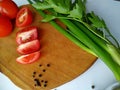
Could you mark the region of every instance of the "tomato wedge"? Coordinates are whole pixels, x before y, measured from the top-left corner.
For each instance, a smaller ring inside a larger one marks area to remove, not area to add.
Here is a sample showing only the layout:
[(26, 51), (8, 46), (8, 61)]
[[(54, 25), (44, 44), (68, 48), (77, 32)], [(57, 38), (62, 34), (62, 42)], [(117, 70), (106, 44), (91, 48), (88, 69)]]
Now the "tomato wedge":
[(23, 55), (17, 58), (16, 60), (18, 63), (25, 64), (29, 64), (34, 62), (38, 60), (40, 56), (40, 51), (32, 53), (31, 54)]
[(0, 15), (0, 37), (3, 37), (7, 36), (12, 32), (13, 26), (11, 22), (8, 17), (7, 17)]
[(22, 7), (18, 13), (16, 19), (16, 26), (21, 27), (23, 27), (31, 24), (33, 20), (33, 15), (31, 11), (30, 11), (28, 7)]
[(40, 41), (36, 39), (36, 40), (31, 41), (23, 44), (20, 44), (17, 48), (18, 53), (23, 54), (28, 54), (38, 51), (40, 48)]
[(37, 27), (33, 26), (35, 27), (31, 26), (33, 27), (28, 27), (17, 32), (16, 37), (16, 41), (19, 46), (20, 44), (28, 42), (34, 40), (38, 38), (38, 32)]

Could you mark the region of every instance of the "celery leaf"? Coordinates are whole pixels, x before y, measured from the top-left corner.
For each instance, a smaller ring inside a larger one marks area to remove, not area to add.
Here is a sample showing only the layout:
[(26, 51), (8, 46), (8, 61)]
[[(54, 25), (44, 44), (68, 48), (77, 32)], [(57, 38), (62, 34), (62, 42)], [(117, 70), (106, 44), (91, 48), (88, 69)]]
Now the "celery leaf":
[(31, 5), (37, 9), (45, 10), (53, 7), (47, 2), (46, 1), (42, 2), (38, 2)]
[(57, 17), (52, 15), (48, 14), (50, 15), (46, 15), (44, 19), (43, 18), (42, 22), (48, 22), (55, 19)]
[(103, 20), (98, 17), (98, 16), (93, 13), (95, 12), (90, 13), (91, 17), (88, 17), (88, 18), (91, 22), (94, 27), (99, 28), (105, 28), (106, 25), (105, 24)]
[(70, 15), (67, 16), (70, 17), (76, 18), (80, 20), (81, 20), (85, 11), (86, 11), (85, 8), (84, 2), (81, 1), (83, 0), (77, 0), (75, 3), (74, 7), (73, 8), (70, 12)]
[(68, 14), (70, 10), (71, 4), (71, 0), (46, 0), (49, 4), (50, 5), (51, 5), (54, 10), (59, 13), (66, 14)]

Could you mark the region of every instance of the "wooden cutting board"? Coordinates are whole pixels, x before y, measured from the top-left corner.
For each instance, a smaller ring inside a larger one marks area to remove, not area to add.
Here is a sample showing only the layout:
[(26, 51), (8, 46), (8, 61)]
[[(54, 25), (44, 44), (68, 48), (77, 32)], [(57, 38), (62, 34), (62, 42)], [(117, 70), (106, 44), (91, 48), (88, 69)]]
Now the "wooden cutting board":
[(16, 58), (20, 55), (16, 52), (17, 45), (15, 40), (16, 34), (16, 32), (20, 30), (20, 28), (15, 27), (15, 28), (11, 35), (7, 37), (3, 38), (0, 38), (0, 71), (6, 75), (17, 85), (25, 90), (49, 90), (65, 83), (71, 80), (72, 80), (84, 72), (93, 64), (96, 59), (96, 57), (86, 52), (77, 46), (72, 42), (65, 37), (60, 33), (52, 26), (48, 23), (42, 23), (39, 21), (43, 18), (36, 12), (37, 11), (30, 6), (31, 5), (25, 5), (28, 7), (33, 11), (34, 16), (34, 20), (32, 25), (30, 26), (38, 26), (39, 30), (39, 35), (40, 33), (39, 39), (41, 43), (41, 47), (40, 52), (41, 50), (41, 56), (39, 60), (34, 63), (26, 65), (23, 65), (16, 62)]

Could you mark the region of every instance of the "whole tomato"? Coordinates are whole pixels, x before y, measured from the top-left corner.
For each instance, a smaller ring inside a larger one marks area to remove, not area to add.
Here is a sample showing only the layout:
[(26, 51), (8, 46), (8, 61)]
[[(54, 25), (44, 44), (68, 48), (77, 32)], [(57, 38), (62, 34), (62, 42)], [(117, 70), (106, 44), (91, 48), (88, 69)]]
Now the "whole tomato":
[(0, 0), (0, 14), (8, 17), (11, 19), (17, 18), (16, 17), (17, 13), (19, 9), (17, 5), (11, 0)]
[(13, 27), (11, 22), (9, 18), (4, 16), (0, 15), (0, 37), (4, 37), (9, 35), (12, 31)]

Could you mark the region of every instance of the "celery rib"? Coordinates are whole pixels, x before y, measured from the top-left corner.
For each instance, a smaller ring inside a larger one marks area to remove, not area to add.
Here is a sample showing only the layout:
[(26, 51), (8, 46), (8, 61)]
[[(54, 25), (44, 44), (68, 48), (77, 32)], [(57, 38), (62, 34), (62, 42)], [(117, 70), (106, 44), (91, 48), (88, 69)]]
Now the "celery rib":
[[(113, 60), (114, 58), (117, 59), (117, 60), (119, 64), (119, 55), (120, 57), (119, 51), (117, 52), (116, 49), (118, 48), (114, 47), (112, 49), (110, 45), (108, 48), (108, 44), (110, 44), (108, 40), (107, 42), (103, 37), (103, 40), (102, 40), (98, 37), (97, 37), (95, 33), (91, 33), (91, 31), (89, 31), (89, 27), (81, 25), (83, 24), (83, 22), (80, 26), (80, 24), (71, 22), (70, 20), (66, 19), (58, 18), (60, 21), (68, 27), (70, 31), (69, 32), (66, 30), (65, 30), (55, 22), (54, 21), (50, 21), (50, 24), (54, 26), (55, 28), (69, 39), (79, 46), (80, 47), (88, 52), (96, 55), (110, 68), (114, 75), (116, 79), (116, 80), (120, 81), (120, 66)], [(38, 10), (38, 11), (43, 17), (47, 15), (41, 10)], [(114, 51), (118, 54), (116, 54), (116, 56), (112, 56), (114, 55), (112, 51)], [(31, 0), (28, 0), (30, 4), (31, 3), (32, 5), (33, 1), (32, 3)]]

